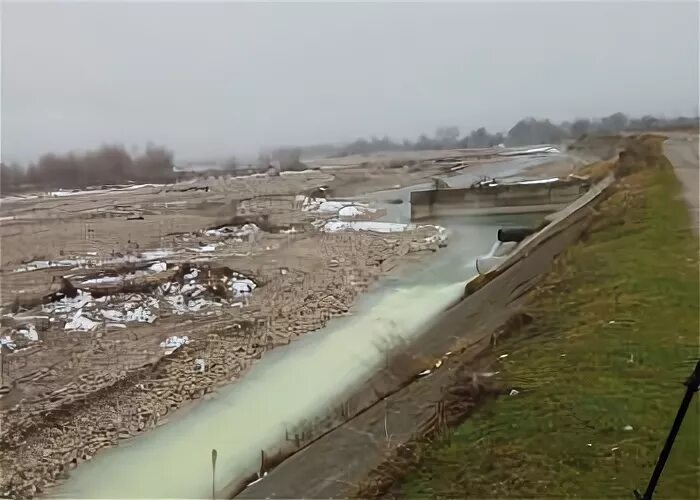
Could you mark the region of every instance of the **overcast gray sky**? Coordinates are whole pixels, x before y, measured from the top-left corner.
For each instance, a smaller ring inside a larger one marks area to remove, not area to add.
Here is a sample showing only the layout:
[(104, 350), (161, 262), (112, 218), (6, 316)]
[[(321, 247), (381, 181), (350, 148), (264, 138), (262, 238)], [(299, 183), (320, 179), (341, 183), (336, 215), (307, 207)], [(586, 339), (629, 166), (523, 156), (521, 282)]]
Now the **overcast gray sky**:
[(2, 158), (27, 162), (43, 153), (92, 148), (108, 142), (142, 146), (149, 140), (172, 148), (179, 159), (216, 157), (236, 152), (253, 152), (263, 145), (296, 144), (351, 140), (359, 136), (387, 134), (399, 139), (433, 131), (438, 125), (459, 125), (463, 133), (482, 125), (504, 131), (525, 115), (558, 119), (606, 115), (619, 110), (631, 114), (696, 114), (698, 97), (698, 3), (549, 3), (377, 4), (111, 3), (22, 4), (2, 2)]

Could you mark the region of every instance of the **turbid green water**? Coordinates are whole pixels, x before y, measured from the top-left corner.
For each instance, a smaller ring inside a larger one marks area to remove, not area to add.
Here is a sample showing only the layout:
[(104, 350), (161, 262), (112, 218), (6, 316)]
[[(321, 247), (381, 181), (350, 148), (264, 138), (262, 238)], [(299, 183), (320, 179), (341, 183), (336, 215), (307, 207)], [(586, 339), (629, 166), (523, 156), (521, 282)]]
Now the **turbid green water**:
[[(434, 256), (410, 265), (398, 276), (387, 276), (372, 290), (362, 296), (352, 310), (353, 315), (331, 320), (325, 328), (268, 353), (239, 381), (221, 390), (214, 399), (201, 402), (166, 425), (98, 455), (91, 461), (81, 465), (53, 494), (73, 498), (198, 498), (211, 497), (211, 449), (218, 449), (217, 475), (219, 487), (258, 471), (261, 449), (267, 449), (285, 440), (285, 430), (308, 418), (324, 414), (337, 400), (377, 370), (384, 360), (384, 349), (421, 334), (432, 320), (463, 293), (465, 282), (476, 274), (474, 264), (476, 257), (488, 251), (495, 240), (497, 228), (522, 222), (522, 218), (482, 217), (470, 220), (456, 219), (435, 221), (448, 227), (451, 232), (450, 244)], [(406, 205), (398, 205), (398, 210), (405, 212)]]

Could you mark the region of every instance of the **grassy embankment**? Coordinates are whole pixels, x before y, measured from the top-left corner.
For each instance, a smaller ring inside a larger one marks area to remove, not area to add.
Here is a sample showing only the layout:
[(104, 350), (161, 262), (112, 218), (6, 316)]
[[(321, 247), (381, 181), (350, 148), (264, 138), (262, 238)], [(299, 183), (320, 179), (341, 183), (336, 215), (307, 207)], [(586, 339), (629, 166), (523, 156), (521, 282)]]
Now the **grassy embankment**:
[[(647, 164), (643, 169), (622, 179), (616, 192), (600, 206), (600, 212), (584, 241), (569, 249), (534, 296), (528, 311), (536, 320), (499, 347), (493, 356), (509, 355), (496, 361), (505, 390), (516, 389), (519, 393), (489, 401), (469, 419), (443, 439), (419, 447), (421, 460), (407, 475), (399, 488), (402, 497), (519, 497), (562, 496), (631, 498), (633, 488), (644, 489), (686, 388), (680, 383), (690, 374), (698, 356), (699, 298), (697, 238), (689, 231), (689, 214), (679, 196), (679, 185), (667, 160), (661, 154), (659, 138), (648, 138), (645, 147), (647, 158), (629, 157), (625, 161)], [(699, 498), (699, 402), (696, 396), (687, 415), (656, 493), (659, 498)]]

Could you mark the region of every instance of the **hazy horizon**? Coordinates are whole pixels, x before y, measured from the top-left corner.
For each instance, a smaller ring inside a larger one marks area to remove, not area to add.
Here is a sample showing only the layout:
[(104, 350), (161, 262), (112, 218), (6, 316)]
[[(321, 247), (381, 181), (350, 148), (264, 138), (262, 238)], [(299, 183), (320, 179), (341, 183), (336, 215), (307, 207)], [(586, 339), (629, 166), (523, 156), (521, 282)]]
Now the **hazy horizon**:
[(374, 135), (413, 139), (442, 125), (459, 125), (462, 135), (482, 125), (493, 131), (505, 131), (521, 118), (531, 116), (557, 121), (606, 116), (619, 110), (629, 115), (692, 115), (698, 112), (698, 3), (541, 3), (385, 4), (117, 3), (70, 3), (54, 4), (2, 2), (2, 160), (31, 162), (43, 153), (90, 149), (109, 142), (142, 148), (148, 141), (170, 148), (180, 161), (253, 154), (262, 147), (343, 142)]

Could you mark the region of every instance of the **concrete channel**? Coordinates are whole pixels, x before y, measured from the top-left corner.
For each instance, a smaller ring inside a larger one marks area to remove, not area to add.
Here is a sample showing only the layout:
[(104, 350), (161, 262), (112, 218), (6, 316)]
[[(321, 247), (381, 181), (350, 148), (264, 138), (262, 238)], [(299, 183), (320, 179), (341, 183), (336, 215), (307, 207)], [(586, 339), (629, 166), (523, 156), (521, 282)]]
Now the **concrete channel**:
[[(489, 347), (493, 333), (518, 311), (525, 296), (551, 267), (554, 258), (577, 240), (589, 221), (595, 207), (613, 181), (610, 176), (581, 198), (555, 215), (549, 225), (526, 240), (516, 253), (499, 267), (482, 286), (472, 288), (468, 295), (437, 316), (425, 332), (410, 346), (395, 366), (388, 366), (366, 382), (363, 388), (354, 395), (355, 399), (373, 394), (383, 395), (380, 401), (317, 440), (276, 467), (261, 480), (244, 490), (235, 498), (347, 498), (357, 491), (353, 489), (385, 460), (388, 444), (394, 449), (420, 435), (420, 429), (435, 416), (436, 408), (450, 388), (456, 371), (461, 369), (460, 363), (473, 359)], [(403, 370), (405, 366), (414, 366), (409, 360), (444, 360), (443, 364), (427, 377), (415, 379), (407, 385), (402, 384), (416, 375)], [(464, 353), (446, 358), (444, 353), (464, 348)]]
[[(49, 493), (53, 496), (75, 498), (201, 498), (211, 496), (212, 480), (211, 449), (218, 450), (216, 496), (224, 498), (240, 491), (240, 486), (256, 474), (261, 465), (261, 449), (269, 457), (291, 454), (370, 407), (381, 397), (397, 389), (409, 373), (386, 375), (387, 353), (425, 347), (427, 353), (441, 349), (460, 335), (457, 330), (445, 329), (445, 335), (433, 336), (436, 326), (448, 315), (459, 314), (454, 307), (462, 301), (465, 284), (476, 275), (475, 259), (492, 247), (498, 227), (541, 221), (542, 214), (518, 216), (438, 219), (434, 222), (446, 225), (452, 233), (450, 245), (434, 258), (408, 265), (398, 274), (388, 276), (360, 298), (349, 317), (333, 319), (325, 328), (266, 354), (241, 380), (219, 391), (213, 399), (195, 404), (175, 415), (168, 424), (100, 454), (74, 471), (66, 481)], [(504, 161), (499, 167), (503, 175), (511, 175), (534, 163), (532, 158)], [(405, 219), (409, 205), (388, 205), (388, 218)], [(410, 189), (375, 195), (408, 200)], [(464, 182), (477, 178), (483, 172), (473, 171), (463, 177)], [(422, 342), (435, 343), (432, 350)], [(486, 306), (482, 312), (488, 316), (490, 309)]]

